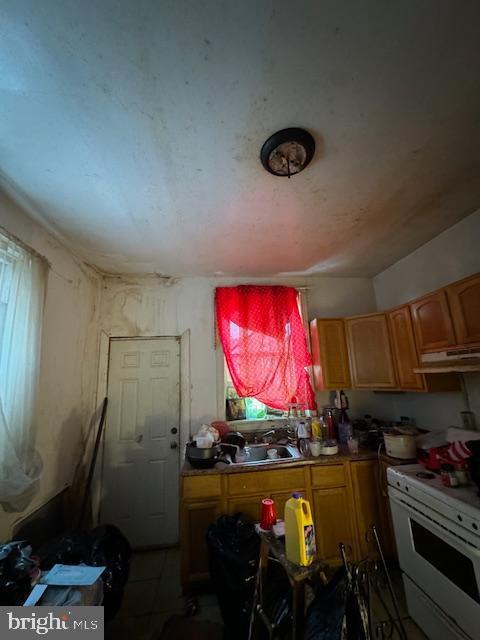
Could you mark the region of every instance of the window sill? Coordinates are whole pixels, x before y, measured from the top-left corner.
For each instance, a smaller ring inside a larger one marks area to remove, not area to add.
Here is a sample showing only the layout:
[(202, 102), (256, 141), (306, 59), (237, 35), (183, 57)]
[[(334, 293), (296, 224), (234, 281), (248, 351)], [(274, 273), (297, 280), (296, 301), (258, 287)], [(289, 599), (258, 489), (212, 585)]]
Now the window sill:
[(274, 418), (252, 419), (248, 419), (231, 421), (227, 421), (230, 430), (254, 431), (258, 430), (276, 428), (282, 427), (288, 423), (288, 418), (284, 417), (276, 417)]

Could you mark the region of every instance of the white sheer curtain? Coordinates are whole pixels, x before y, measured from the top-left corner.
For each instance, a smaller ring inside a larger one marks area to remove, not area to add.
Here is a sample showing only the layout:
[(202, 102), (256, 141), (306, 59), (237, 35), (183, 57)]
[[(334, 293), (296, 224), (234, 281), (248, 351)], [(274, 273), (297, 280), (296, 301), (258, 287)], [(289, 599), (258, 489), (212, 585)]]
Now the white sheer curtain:
[(0, 501), (5, 511), (23, 511), (28, 505), (38, 488), (42, 465), (39, 454), (35, 450), (36, 419), (37, 415), (36, 407), (39, 370), (42, 318), (48, 267), (48, 262), (14, 241), (0, 230)]

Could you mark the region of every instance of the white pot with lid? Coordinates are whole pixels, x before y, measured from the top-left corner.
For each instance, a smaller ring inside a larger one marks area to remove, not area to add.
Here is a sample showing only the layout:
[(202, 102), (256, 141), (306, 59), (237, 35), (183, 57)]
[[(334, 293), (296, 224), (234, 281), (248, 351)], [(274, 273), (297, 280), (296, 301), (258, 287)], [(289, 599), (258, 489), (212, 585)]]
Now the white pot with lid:
[(415, 459), (417, 454), (416, 437), (419, 433), (415, 430), (410, 433), (406, 430), (394, 430), (393, 432), (384, 432), (384, 439), (386, 452), (388, 456), (400, 459)]

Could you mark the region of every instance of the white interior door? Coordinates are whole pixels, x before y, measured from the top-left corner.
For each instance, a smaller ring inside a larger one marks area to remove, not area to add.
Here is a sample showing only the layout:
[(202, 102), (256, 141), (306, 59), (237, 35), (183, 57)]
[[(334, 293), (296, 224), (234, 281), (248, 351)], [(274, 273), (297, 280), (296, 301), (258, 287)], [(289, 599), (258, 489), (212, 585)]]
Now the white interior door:
[(133, 547), (154, 546), (178, 543), (179, 447), (179, 415), (180, 411), (179, 382), (179, 341), (175, 338), (156, 338), (152, 339), (111, 339), (108, 380), (108, 405), (105, 432), (105, 443), (101, 507), (101, 522), (114, 524), (125, 534)]

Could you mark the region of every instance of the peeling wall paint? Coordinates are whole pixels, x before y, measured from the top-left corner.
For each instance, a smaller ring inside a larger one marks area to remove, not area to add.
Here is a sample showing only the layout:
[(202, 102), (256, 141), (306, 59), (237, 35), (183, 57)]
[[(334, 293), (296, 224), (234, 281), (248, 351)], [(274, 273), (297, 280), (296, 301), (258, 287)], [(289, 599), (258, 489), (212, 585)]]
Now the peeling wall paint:
[(37, 447), (43, 459), (44, 466), (39, 493), (25, 512), (21, 514), (5, 513), (0, 510), (0, 540), (8, 539), (13, 524), (33, 511), (71, 483), (74, 472), (81, 459), (80, 454), (88, 437), (96, 401), (96, 392), (99, 308), (101, 285), (101, 279), (94, 271), (73, 257), (61, 244), (27, 216), (5, 196), (0, 195), (0, 225), (15, 236), (47, 258), (51, 265), (49, 272), (43, 326), (38, 415)]
[[(185, 277), (174, 281), (152, 277), (137, 278), (116, 276), (104, 278), (103, 282), (100, 321), (101, 330), (112, 337), (146, 337), (168, 335), (180, 335), (190, 329), (191, 432), (203, 422), (219, 418), (217, 400), (218, 381), (223, 375), (215, 346), (214, 323), (214, 292), (216, 287), (243, 284), (283, 284), (299, 287), (308, 286), (308, 305), (310, 318), (318, 316), (328, 317), (366, 313), (376, 310), (371, 280), (366, 278), (338, 278), (328, 277), (263, 279), (257, 278), (229, 278)], [(358, 415), (368, 412), (388, 413), (388, 409), (377, 395), (367, 392), (350, 392), (351, 402)], [(320, 404), (328, 403), (328, 393), (319, 393), (317, 397)]]

